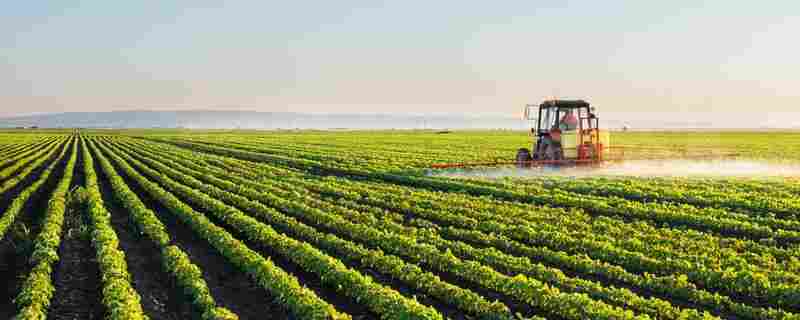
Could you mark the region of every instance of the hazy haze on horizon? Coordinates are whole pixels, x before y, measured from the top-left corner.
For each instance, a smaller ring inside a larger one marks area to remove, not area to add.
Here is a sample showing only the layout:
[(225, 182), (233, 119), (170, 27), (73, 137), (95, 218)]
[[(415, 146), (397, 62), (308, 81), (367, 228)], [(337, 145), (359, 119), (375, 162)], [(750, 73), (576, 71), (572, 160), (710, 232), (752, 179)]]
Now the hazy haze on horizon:
[(589, 99), (604, 114), (630, 118), (625, 121), (657, 117), (666, 121), (681, 121), (692, 115), (735, 123), (766, 122), (780, 126), (800, 125), (800, 42), (793, 40), (800, 29), (800, 1), (773, 1), (767, 5), (746, 1), (529, 1), (525, 2), (447, 1), (405, 1), (300, 1), (228, 2), (223, 5), (205, 1), (62, 2), (54, 1), (8, 3), (0, 14), (0, 117), (43, 112), (198, 109), (351, 113), (358, 112), (381, 113), (485, 113), (517, 115), (525, 103), (534, 103), (551, 96)]

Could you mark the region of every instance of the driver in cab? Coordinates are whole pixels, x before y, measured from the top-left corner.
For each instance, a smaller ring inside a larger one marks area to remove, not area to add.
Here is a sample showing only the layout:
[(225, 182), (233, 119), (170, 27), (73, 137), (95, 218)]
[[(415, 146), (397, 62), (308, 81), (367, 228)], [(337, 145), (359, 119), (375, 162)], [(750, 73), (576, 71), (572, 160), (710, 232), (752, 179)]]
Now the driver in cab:
[(562, 118), (560, 121), (558, 128), (562, 130), (560, 131), (572, 131), (576, 129), (577, 128), (578, 120), (573, 110), (569, 110)]

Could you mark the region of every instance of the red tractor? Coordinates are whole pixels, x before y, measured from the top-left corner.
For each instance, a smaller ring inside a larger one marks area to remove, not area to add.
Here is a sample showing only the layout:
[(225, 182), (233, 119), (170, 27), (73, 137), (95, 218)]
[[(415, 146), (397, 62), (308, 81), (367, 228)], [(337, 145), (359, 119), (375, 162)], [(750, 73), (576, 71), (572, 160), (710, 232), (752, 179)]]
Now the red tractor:
[(609, 146), (609, 137), (608, 132), (599, 130), (599, 120), (595, 112), (595, 108), (583, 100), (548, 100), (537, 106), (528, 104), (524, 110), (526, 119), (534, 123), (530, 134), (535, 137), (531, 149), (520, 148), (517, 153), (516, 160), (517, 166), (522, 167), (530, 166), (534, 164), (568, 164), (602, 162), (604, 152)]

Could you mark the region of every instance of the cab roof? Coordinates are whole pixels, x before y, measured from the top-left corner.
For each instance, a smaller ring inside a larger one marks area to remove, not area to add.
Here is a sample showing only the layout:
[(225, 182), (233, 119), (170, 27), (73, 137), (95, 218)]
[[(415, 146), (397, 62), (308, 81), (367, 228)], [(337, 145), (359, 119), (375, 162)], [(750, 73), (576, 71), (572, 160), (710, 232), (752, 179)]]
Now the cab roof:
[(590, 104), (584, 100), (546, 100), (540, 104), (540, 108), (550, 108), (571, 109), (590, 107)]

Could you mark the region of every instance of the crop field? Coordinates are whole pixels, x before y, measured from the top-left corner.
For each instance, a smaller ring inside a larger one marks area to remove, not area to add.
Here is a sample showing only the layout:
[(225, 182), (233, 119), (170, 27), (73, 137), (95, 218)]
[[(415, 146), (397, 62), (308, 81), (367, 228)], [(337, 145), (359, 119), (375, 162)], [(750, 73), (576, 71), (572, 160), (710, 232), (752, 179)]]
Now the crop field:
[[(531, 141), (524, 133), (508, 131), (346, 131), (28, 130), (0, 132), (0, 319), (603, 319), (800, 319), (800, 179), (791, 176), (745, 177), (538, 176), (489, 178), (440, 174), (427, 168), (436, 163), (507, 161)], [(615, 134), (612, 139), (630, 147), (625, 156), (637, 158), (676, 158), (720, 152), (732, 157), (784, 164), (800, 162), (800, 132), (628, 132)]]

